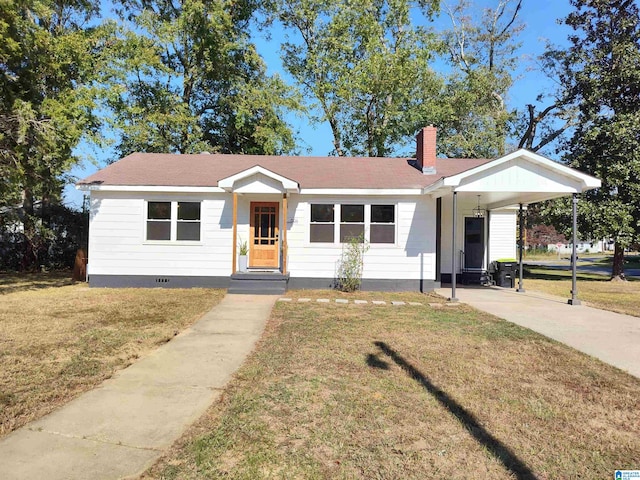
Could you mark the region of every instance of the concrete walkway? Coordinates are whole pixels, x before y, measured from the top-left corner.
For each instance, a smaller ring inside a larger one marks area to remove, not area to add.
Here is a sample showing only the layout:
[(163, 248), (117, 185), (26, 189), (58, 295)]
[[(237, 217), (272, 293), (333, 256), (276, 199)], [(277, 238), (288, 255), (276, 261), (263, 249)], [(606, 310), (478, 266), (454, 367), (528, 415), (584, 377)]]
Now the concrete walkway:
[(141, 360), (120, 372), (97, 388), (84, 394), (58, 410), (12, 433), (0, 441), (0, 478), (11, 479), (114, 479), (138, 475), (151, 465), (220, 395), (220, 391), (253, 348), (261, 334), (277, 296), (227, 295), (221, 302), (191, 327)]
[[(640, 318), (593, 308), (584, 305), (572, 306), (567, 304), (567, 299), (529, 291), (518, 293), (514, 290), (495, 287), (481, 287), (471, 288), (457, 288), (456, 295), (459, 300), (476, 308), (535, 331), (572, 347), (640, 378)], [(451, 294), (451, 289), (441, 288), (437, 293), (448, 298)]]

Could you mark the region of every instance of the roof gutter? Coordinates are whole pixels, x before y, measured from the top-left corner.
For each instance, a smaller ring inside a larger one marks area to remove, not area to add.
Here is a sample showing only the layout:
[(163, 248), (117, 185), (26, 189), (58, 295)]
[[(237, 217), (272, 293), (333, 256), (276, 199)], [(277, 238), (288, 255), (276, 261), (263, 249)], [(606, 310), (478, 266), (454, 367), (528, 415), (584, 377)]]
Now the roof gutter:
[(447, 185), (445, 181), (448, 177), (441, 177), (439, 180), (427, 186), (422, 189), (422, 194), (427, 195), (434, 194), (441, 190), (448, 186)]
[(95, 183), (91, 184), (76, 184), (76, 189), (82, 191), (98, 191), (121, 192), (156, 192), (160, 193), (164, 192), (169, 193), (222, 193), (226, 191), (221, 188), (210, 186), (172, 186), (132, 185), (104, 185), (100, 183)]

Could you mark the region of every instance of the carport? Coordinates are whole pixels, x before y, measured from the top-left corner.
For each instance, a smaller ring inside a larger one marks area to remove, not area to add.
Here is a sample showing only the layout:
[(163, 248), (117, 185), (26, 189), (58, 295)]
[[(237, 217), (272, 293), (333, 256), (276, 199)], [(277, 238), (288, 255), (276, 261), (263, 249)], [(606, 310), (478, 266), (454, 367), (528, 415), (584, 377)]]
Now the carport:
[[(601, 186), (600, 180), (525, 149), (521, 149), (502, 157), (452, 176), (442, 178), (437, 182), (425, 188), (424, 192), (438, 199), (439, 223), (440, 260), (444, 265), (450, 261), (451, 283), (450, 301), (457, 302), (456, 289), (460, 269), (470, 264), (470, 269), (486, 268), (491, 257), (487, 245), (499, 246), (498, 239), (491, 237), (492, 215), (518, 210), (519, 235), (517, 252), (518, 262), (518, 293), (524, 292), (522, 255), (523, 257), (524, 212), (527, 206), (534, 203), (570, 195), (573, 197), (573, 254), (573, 280), (572, 297), (568, 303), (572, 305), (578, 305), (575, 267), (577, 231), (577, 203), (579, 194)], [(470, 237), (478, 240), (475, 245), (467, 241)]]

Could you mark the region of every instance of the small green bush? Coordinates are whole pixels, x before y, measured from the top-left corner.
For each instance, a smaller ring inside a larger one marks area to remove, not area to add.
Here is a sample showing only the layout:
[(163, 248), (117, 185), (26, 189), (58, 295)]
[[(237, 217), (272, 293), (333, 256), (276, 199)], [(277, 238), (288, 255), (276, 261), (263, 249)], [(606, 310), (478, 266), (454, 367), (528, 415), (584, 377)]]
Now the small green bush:
[(369, 248), (369, 245), (361, 234), (360, 236), (351, 238), (349, 242), (344, 244), (341, 257), (338, 263), (335, 288), (344, 292), (353, 292), (360, 288), (362, 281), (362, 276), (364, 255)]

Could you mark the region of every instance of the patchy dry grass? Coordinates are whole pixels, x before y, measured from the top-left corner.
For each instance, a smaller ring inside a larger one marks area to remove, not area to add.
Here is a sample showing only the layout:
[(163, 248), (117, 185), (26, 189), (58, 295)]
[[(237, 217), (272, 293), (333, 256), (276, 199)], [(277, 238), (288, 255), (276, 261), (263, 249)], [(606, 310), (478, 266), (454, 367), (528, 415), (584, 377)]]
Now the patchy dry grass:
[(84, 284), (70, 285), (66, 275), (0, 276), (0, 435), (6, 434), (22, 425), (51, 411), (79, 394), (92, 388), (152, 349), (165, 342), (192, 323), (221, 299), (224, 292), (219, 290), (195, 289), (189, 290), (165, 289), (90, 289)]
[[(276, 304), (264, 336), (253, 355), (238, 372), (222, 397), (144, 478), (183, 479), (208, 478), (243, 479), (266, 478), (307, 479), (389, 479), (610, 478), (615, 468), (636, 468), (640, 452), (640, 380), (535, 333), (465, 306), (442, 308), (403, 306), (345, 305), (290, 302)], [(291, 297), (327, 298), (327, 292), (298, 292)], [(417, 294), (403, 294), (402, 299), (427, 303), (434, 300)], [(375, 294), (376, 298), (391, 301), (391, 295)]]
[(315, 301), (322, 298), (331, 300), (340, 299), (347, 299), (352, 302), (357, 299), (370, 301), (377, 300), (384, 300), (388, 302), (395, 301), (406, 301), (404, 302), (415, 301), (425, 303), (446, 303), (446, 299), (439, 295), (433, 293), (425, 295), (412, 292), (378, 292), (360, 291), (347, 293), (336, 290), (296, 290), (287, 292), (283, 297), (288, 297), (293, 299), (304, 298), (309, 298)]
[[(616, 312), (640, 317), (640, 281), (610, 281), (608, 277), (600, 275), (579, 273), (577, 277), (578, 298), (594, 307)], [(572, 285), (571, 272), (540, 268), (530, 268), (525, 279), (525, 288), (563, 297), (570, 298)]]
[(0, 295), (23, 291), (31, 291), (45, 288), (66, 286), (74, 283), (71, 278), (71, 272), (50, 272), (46, 273), (0, 273)]

